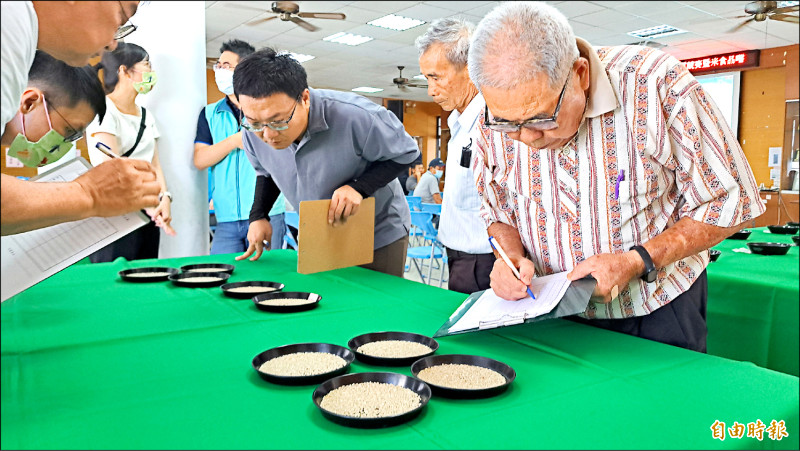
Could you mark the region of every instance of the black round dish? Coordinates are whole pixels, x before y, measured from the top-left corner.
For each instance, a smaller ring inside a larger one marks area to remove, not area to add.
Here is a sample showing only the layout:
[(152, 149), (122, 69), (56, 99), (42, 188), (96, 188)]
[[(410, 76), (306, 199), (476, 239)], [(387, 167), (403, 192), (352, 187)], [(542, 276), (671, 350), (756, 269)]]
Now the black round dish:
[(800, 235), (795, 235), (791, 237), (795, 245), (800, 245)]
[[(168, 277), (174, 285), (185, 287), (200, 288), (212, 287), (222, 285), (230, 277), (230, 273), (220, 272), (184, 272), (179, 274), (174, 274)], [(187, 280), (193, 278), (197, 278), (200, 277), (212, 277), (218, 279), (213, 281), (205, 282), (191, 282)]]
[[(438, 342), (432, 338), (419, 334), (403, 332), (377, 332), (359, 335), (349, 340), (348, 347), (352, 350), (359, 361), (369, 364), (387, 366), (406, 366), (423, 357), (429, 356), (436, 352), (439, 346)], [(392, 358), (371, 356), (357, 351), (358, 348), (365, 344), (385, 340), (399, 340), (420, 343), (429, 347), (433, 350), (427, 353), (415, 356), (402, 358)]]
[(787, 254), (788, 250), (792, 245), (788, 243), (757, 242), (748, 242), (747, 245), (752, 253), (756, 254), (767, 255), (783, 255)]
[(743, 229), (733, 234), (726, 239), (745, 240), (750, 236), (751, 232), (749, 229)]
[(182, 272), (186, 273), (189, 272), (196, 272), (191, 270), (197, 270), (213, 268), (219, 268), (225, 271), (195, 271), (198, 272), (222, 272), (226, 273), (230, 275), (235, 270), (235, 266), (229, 264), (219, 263), (203, 263), (201, 264), (197, 264), (185, 265), (180, 268)]
[[(118, 274), (124, 281), (139, 283), (147, 282), (166, 281), (171, 275), (178, 274), (179, 270), (171, 267), (143, 267), (141, 268), (133, 268), (119, 271)], [(166, 272), (170, 274), (154, 277), (132, 277), (131, 274), (152, 273), (162, 273)]]
[(710, 261), (713, 262), (717, 261), (721, 254), (721, 251), (713, 249), (711, 249), (710, 252)]
[[(319, 383), (327, 380), (331, 378), (345, 373), (349, 370), (350, 364), (354, 359), (353, 353), (348, 349), (338, 345), (325, 343), (302, 343), (298, 344), (293, 344), (272, 348), (260, 353), (253, 358), (252, 362), (252, 366), (263, 380), (276, 384), (289, 385), (305, 385)], [(347, 363), (342, 367), (333, 371), (316, 375), (306, 376), (279, 376), (263, 372), (259, 369), (262, 364), (274, 358), (299, 352), (322, 352), (336, 355), (344, 359)]]
[(445, 387), (427, 382), (435, 394), (439, 396), (454, 398), (480, 398), (494, 396), (499, 394), (506, 390), (516, 377), (516, 372), (508, 365), (499, 361), (481, 356), (457, 354), (446, 354), (444, 355), (436, 355), (425, 357), (414, 362), (411, 367), (412, 375), (417, 378), (419, 373), (426, 368), (443, 364), (462, 364), (478, 366), (498, 372), (506, 379), (505, 383), (499, 386), (483, 389), (462, 389)]
[(785, 225), (787, 226), (800, 227), (800, 222), (790, 221), (788, 221)]
[[(309, 310), (317, 307), (322, 297), (316, 293), (304, 292), (298, 292), (271, 292), (257, 295), (251, 298), (258, 309), (265, 311), (285, 313)], [(260, 304), (261, 301), (273, 299), (285, 299), (287, 298), (307, 298), (310, 302), (306, 304), (285, 306)]]
[[(366, 372), (343, 375), (326, 381), (317, 387), (312, 395), (312, 400), (326, 418), (336, 423), (347, 426), (362, 428), (379, 428), (397, 425), (408, 421), (420, 414), (422, 410), (428, 403), (431, 397), (431, 388), (423, 381), (397, 373), (385, 372)], [(378, 382), (391, 384), (412, 390), (420, 396), (420, 406), (412, 410), (396, 416), (376, 418), (359, 418), (340, 415), (327, 410), (320, 405), (324, 396), (339, 387), (362, 382)]]
[(800, 227), (796, 226), (784, 225), (769, 225), (768, 228), (771, 233), (780, 234), (792, 235), (797, 233)]
[[(267, 281), (246, 281), (242, 282), (237, 282), (227, 283), (221, 286), (221, 289), (226, 296), (241, 299), (247, 299), (261, 294), (270, 293), (282, 290), (284, 288), (284, 284)], [(230, 290), (240, 287), (264, 287), (265, 289), (272, 288), (275, 290), (264, 291), (257, 293), (243, 293), (232, 291)]]

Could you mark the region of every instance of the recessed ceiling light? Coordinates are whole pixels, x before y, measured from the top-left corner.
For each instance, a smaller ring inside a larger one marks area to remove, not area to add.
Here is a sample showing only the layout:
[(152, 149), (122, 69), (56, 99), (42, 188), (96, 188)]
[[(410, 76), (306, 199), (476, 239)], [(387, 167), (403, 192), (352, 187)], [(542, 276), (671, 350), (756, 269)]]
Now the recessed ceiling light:
[(643, 39), (655, 39), (667, 36), (686, 32), (686, 30), (679, 29), (668, 25), (662, 25), (658, 26), (632, 31), (626, 34)]
[(358, 92), (373, 93), (379, 92), (384, 90), (380, 88), (368, 87), (364, 86), (366, 87), (360, 87), (354, 88), (350, 91)]
[(402, 31), (427, 23), (424, 21), (415, 19), (397, 15), (390, 14), (368, 22), (369, 25), (400, 31)]
[(414, 79), (422, 80), (426, 80), (426, 79), (425, 75), (421, 74), (419, 74), (412, 77)]
[(354, 46), (373, 40), (373, 37), (362, 36), (344, 32), (340, 32), (323, 38), (324, 41), (334, 42), (347, 45)]
[(301, 63), (311, 60), (315, 58), (315, 56), (304, 54), (300, 54), (292, 52), (288, 52), (289, 55), (296, 60)]

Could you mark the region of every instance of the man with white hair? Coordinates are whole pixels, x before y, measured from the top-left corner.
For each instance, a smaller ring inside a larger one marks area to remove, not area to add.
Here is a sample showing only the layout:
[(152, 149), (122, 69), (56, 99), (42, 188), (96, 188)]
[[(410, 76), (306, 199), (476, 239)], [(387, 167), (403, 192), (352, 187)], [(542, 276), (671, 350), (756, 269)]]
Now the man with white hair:
[(485, 107), (483, 97), (471, 81), (467, 68), (469, 41), (475, 26), (470, 22), (452, 18), (436, 19), (424, 34), (417, 38), (415, 42), (420, 55), (419, 62), (421, 70), (428, 82), (428, 93), (443, 110), (451, 112), (447, 120), (451, 135), (449, 140), (446, 166), (448, 170), (439, 222), (439, 238), (446, 248), (449, 273), (448, 289), (459, 292), (471, 293), (489, 288), (489, 278), (495, 259), (488, 241), (485, 224), (479, 215), (480, 199), (474, 185), (474, 179), (470, 164), (477, 136), (480, 132), (477, 122)]
[(482, 119), (482, 134), (473, 168), (489, 233), (497, 238), (520, 271), (520, 281), (503, 262), (494, 264), (490, 284), (498, 295), (510, 300), (524, 298), (532, 276), (568, 271), (571, 281), (591, 274), (598, 282), (589, 305), (577, 321), (705, 353), (708, 250), (764, 211), (751, 170), (739, 144), (716, 105), (679, 60), (656, 49), (638, 46), (593, 47), (575, 35), (563, 14), (553, 7), (539, 2), (507, 2), (494, 9), (478, 24), (471, 44), (468, 67), (471, 78), (484, 95), (488, 111)]

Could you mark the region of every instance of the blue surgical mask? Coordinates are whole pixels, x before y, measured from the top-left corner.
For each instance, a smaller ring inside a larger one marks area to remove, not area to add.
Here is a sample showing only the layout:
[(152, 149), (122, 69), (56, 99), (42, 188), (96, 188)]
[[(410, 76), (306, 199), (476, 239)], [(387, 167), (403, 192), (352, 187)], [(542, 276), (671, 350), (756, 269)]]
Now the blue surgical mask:
[(230, 95), (234, 93), (233, 82), (233, 72), (234, 71), (222, 68), (214, 69), (215, 79), (218, 89), (226, 95)]
[(443, 172), (443, 171), (437, 169), (437, 171), (434, 175), (437, 179), (441, 179)]

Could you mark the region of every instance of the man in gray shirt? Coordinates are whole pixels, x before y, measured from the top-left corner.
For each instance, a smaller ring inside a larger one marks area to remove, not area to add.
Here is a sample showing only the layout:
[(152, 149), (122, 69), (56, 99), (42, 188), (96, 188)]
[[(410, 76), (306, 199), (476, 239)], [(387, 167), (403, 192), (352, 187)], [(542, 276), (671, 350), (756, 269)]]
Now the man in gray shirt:
[(437, 158), (429, 162), (428, 171), (422, 175), (414, 191), (414, 195), (421, 198), (422, 203), (429, 203), (442, 204), (442, 199), (439, 187), (439, 181), (444, 171), (445, 164), (441, 159)]
[(271, 235), (267, 212), (281, 191), (294, 207), (307, 200), (332, 199), (327, 222), (335, 227), (357, 212), (362, 199), (371, 196), (375, 198), (375, 212), (374, 261), (363, 267), (402, 277), (404, 270), (410, 223), (409, 209), (397, 176), (420, 155), (414, 140), (405, 130), (401, 122), (386, 109), (357, 94), (308, 87), (306, 73), (302, 66), (288, 54), (277, 54), (272, 48), (264, 48), (242, 59), (234, 72), (234, 91), (242, 110), (243, 148), (257, 174), (254, 204), (250, 216), (247, 251), (235, 259), (258, 259)]

